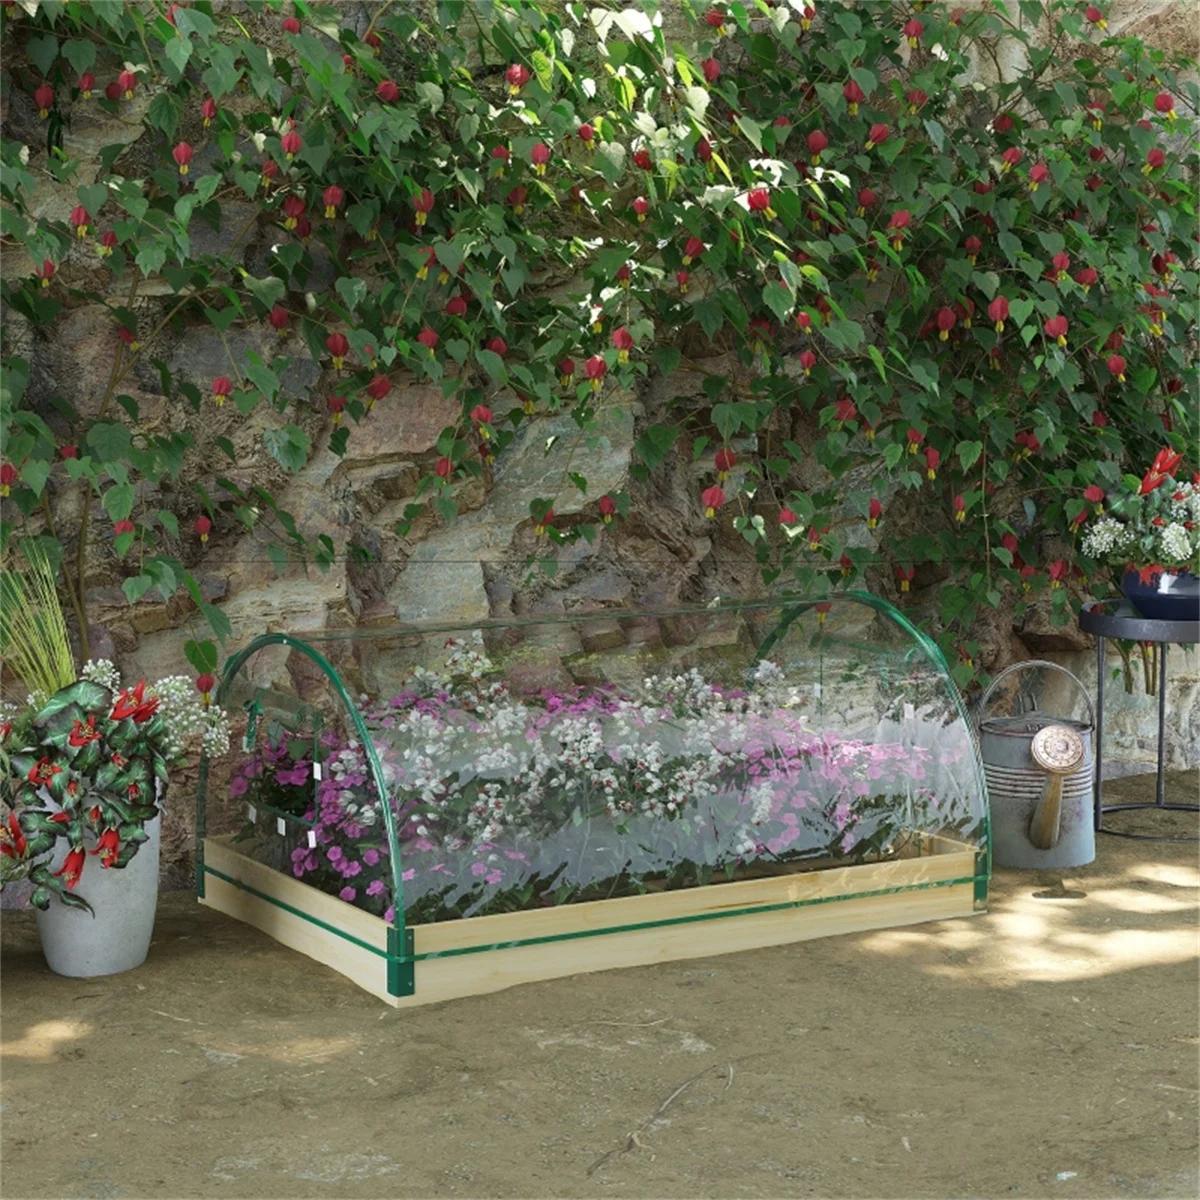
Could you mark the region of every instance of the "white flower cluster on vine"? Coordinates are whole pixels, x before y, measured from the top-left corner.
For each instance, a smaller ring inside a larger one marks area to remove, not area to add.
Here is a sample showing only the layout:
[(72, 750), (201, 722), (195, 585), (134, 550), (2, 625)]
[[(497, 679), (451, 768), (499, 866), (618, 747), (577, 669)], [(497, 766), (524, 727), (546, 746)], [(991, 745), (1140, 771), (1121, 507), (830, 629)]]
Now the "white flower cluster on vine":
[(110, 660), (105, 659), (90, 660), (84, 664), (79, 677), (86, 681), (98, 684), (110, 691), (115, 693), (121, 689), (121, 678), (119, 670)]

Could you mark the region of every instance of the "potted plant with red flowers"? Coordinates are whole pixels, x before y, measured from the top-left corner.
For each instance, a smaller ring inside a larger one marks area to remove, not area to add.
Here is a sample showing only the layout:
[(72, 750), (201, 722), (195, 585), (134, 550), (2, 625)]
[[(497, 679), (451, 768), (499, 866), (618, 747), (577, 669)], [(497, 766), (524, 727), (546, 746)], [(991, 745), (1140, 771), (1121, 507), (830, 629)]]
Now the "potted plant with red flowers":
[(1190, 621), (1200, 620), (1200, 476), (1184, 482), (1180, 454), (1168, 448), (1161, 449), (1143, 477), (1124, 476), (1119, 490), (1107, 495), (1095, 487), (1096, 514), (1086, 528), (1081, 549), (1089, 558), (1107, 563), (1120, 573), (1123, 592), (1143, 616), (1152, 619)]
[(116, 667), (104, 660), (88, 662), (76, 677), (49, 564), (35, 553), (27, 553), (32, 569), (4, 576), (0, 642), (9, 664), (32, 690), (24, 706), (6, 706), (0, 716), (0, 796), (7, 810), (0, 828), (0, 855), (4, 860), (3, 882), (27, 877), (46, 960), (55, 972), (76, 977), (109, 974), (140, 965), (148, 950), (156, 908), (161, 807), (172, 768), (185, 760), (197, 739), (211, 755), (228, 749), (226, 714), (208, 702), (212, 678), (167, 677), (151, 687), (144, 680), (123, 688)]

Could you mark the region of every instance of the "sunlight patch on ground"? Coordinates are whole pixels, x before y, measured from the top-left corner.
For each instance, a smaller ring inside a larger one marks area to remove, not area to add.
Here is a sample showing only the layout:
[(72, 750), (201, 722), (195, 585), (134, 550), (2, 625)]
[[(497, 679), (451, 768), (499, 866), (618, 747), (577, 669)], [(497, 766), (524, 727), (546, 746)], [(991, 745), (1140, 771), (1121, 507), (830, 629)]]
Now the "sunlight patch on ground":
[(83, 1038), (94, 1032), (91, 1023), (61, 1019), (41, 1022), (30, 1027), (21, 1038), (0, 1041), (0, 1056), (20, 1058), (34, 1062), (54, 1062), (60, 1046)]
[(1186, 898), (1157, 894), (1139, 889), (1119, 888), (1088, 890), (1088, 897), (1092, 902), (1126, 912), (1142, 914), (1162, 914), (1193, 910), (1195, 906), (1194, 902)]
[(1180, 888), (1200, 888), (1200, 868), (1184, 864), (1138, 863), (1128, 869), (1126, 873), (1129, 877)]

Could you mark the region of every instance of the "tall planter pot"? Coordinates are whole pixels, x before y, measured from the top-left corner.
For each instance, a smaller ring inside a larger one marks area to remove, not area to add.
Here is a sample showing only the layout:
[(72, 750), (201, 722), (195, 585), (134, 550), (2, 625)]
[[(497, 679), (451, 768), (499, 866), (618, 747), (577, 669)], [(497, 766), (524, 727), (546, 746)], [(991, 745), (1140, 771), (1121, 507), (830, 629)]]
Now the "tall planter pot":
[[(140, 966), (147, 956), (155, 919), (159, 878), (161, 813), (144, 826), (148, 839), (123, 869), (103, 869), (97, 856), (90, 855), (78, 886), (79, 893), (91, 904), (93, 912), (71, 908), (53, 898), (47, 911), (34, 910), (44, 955), (50, 969), (60, 975), (80, 978), (114, 974)], [(51, 859), (52, 870), (58, 870), (69, 849), (66, 839), (59, 839)], [(94, 850), (95, 838), (85, 834), (85, 849)]]

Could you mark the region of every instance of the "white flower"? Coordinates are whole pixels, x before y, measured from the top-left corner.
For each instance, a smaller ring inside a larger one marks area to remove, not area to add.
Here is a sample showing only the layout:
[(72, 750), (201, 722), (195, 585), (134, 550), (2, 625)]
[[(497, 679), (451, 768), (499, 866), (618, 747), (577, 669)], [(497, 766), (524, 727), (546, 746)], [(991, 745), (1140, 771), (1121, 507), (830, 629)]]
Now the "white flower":
[(1192, 558), (1194, 551), (1190, 535), (1183, 525), (1178, 523), (1172, 523), (1164, 528), (1160, 536), (1160, 543), (1163, 558), (1171, 561), (1168, 565), (1184, 564)]

